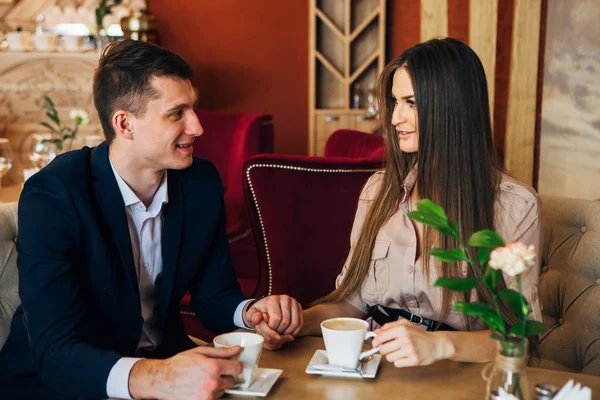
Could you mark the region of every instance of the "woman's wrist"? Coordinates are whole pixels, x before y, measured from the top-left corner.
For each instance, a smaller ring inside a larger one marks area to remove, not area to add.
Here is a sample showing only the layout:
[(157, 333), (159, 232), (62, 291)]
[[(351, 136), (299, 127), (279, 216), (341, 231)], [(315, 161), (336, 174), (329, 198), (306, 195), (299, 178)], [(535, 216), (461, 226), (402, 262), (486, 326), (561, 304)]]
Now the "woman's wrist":
[(456, 347), (452, 339), (452, 335), (449, 335), (447, 331), (436, 331), (436, 332), (431, 333), (437, 337), (437, 352), (439, 360), (448, 359), (452, 359), (456, 353)]

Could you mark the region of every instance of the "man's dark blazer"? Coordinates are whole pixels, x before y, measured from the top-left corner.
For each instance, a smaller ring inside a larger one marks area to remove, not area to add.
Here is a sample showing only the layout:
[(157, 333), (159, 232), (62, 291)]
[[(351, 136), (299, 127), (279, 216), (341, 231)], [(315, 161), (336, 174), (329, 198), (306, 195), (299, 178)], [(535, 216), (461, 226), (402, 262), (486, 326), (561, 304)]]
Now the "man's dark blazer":
[[(26, 182), (19, 201), (18, 246), (19, 291), (22, 302), (13, 319), (10, 334), (0, 354), (0, 399), (8, 391), (15, 398), (106, 398), (106, 382), (111, 368), (122, 356), (135, 356), (143, 325), (138, 287), (124, 202), (109, 162), (107, 144), (103, 143), (94, 149), (86, 148), (60, 156)], [(195, 158), (189, 169), (168, 171), (168, 203), (163, 206), (163, 226), (162, 241), (163, 269), (158, 278), (160, 311), (164, 342), (150, 357), (163, 358), (194, 346), (185, 333), (178, 306), (186, 290), (191, 292), (193, 309), (206, 327), (217, 332), (234, 330), (233, 315), (238, 305), (244, 300), (231, 265), (226, 234), (222, 184), (217, 170), (207, 161)]]

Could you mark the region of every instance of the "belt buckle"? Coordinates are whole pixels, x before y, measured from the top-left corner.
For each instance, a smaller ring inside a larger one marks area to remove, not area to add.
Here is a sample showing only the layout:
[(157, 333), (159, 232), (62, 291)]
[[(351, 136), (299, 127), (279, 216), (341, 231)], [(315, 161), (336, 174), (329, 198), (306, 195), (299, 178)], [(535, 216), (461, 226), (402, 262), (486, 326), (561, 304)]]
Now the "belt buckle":
[(417, 314), (415, 314), (411, 313), (410, 318), (410, 322), (413, 324), (418, 325), (423, 323), (423, 317)]

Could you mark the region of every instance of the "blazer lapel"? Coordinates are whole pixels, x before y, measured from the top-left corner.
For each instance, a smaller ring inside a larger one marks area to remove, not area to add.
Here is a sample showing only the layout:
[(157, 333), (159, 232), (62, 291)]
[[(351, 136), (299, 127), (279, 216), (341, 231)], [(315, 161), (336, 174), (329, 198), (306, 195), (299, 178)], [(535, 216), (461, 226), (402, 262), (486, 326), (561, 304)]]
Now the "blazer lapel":
[(176, 171), (168, 170), (168, 177), (168, 202), (163, 208), (162, 254), (163, 256), (163, 265), (160, 284), (160, 307), (163, 325), (164, 326), (173, 290), (175, 286), (176, 275), (181, 247), (181, 238), (184, 222), (184, 211), (185, 203), (183, 187)]
[(105, 141), (93, 150), (92, 159), (92, 168), (93, 174), (96, 179), (93, 186), (100, 209), (103, 215), (103, 219), (107, 224), (113, 239), (114, 245), (117, 249), (127, 282), (132, 292), (136, 294), (137, 307), (141, 310), (137, 275), (134, 262), (128, 223), (126, 214), (124, 201), (117, 183), (108, 158), (108, 147)]

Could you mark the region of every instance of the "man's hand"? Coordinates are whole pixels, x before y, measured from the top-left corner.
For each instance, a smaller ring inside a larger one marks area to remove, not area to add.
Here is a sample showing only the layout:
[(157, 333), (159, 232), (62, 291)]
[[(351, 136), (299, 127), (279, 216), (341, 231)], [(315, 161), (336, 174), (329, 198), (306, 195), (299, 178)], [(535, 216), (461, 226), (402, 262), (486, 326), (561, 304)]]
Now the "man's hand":
[(150, 398), (174, 400), (184, 399), (205, 400), (211, 400), (221, 397), (226, 389), (235, 385), (234, 376), (242, 373), (242, 362), (229, 359), (240, 353), (241, 348), (237, 346), (229, 348), (198, 347), (178, 354), (166, 360), (140, 360), (132, 368), (129, 379), (129, 390), (132, 398)]
[(254, 304), (243, 316), (245, 324), (250, 327), (254, 327), (258, 333), (264, 337), (265, 340), (264, 347), (270, 350), (275, 350), (279, 348), (284, 344), (293, 340), (303, 326), (303, 314), (301, 305), (294, 299), (286, 295), (273, 295), (264, 298)]

